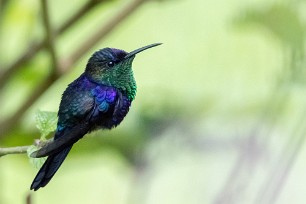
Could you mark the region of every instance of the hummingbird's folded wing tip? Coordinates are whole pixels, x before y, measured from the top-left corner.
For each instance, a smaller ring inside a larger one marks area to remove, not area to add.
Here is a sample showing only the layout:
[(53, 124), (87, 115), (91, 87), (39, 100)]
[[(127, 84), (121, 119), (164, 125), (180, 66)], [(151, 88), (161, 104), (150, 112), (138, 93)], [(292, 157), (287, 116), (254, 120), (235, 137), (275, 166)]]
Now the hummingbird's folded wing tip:
[(31, 158), (37, 158), (37, 152), (39, 151), (34, 151), (36, 152), (32, 152), (30, 155)]

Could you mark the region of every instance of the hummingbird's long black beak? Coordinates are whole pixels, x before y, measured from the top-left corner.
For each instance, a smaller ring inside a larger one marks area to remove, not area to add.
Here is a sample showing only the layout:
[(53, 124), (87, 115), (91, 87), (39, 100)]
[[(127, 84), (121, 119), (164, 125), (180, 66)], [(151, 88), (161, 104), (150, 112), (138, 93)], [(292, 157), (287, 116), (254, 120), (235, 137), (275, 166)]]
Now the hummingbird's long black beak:
[(153, 43), (155, 44), (148, 45), (137, 49), (133, 51), (128, 53), (124, 58), (127, 59), (131, 57), (136, 55), (136, 54), (141, 52), (147, 49), (157, 46), (161, 45), (163, 43)]

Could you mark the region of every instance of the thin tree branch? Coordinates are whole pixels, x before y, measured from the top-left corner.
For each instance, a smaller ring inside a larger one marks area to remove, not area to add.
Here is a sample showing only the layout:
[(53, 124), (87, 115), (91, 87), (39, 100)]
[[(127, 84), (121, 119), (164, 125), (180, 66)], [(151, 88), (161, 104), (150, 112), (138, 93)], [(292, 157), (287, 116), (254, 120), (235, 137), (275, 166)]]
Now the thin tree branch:
[(27, 149), (31, 146), (16, 146), (16, 147), (0, 148), (0, 157), (11, 154), (22, 154), (27, 153)]
[(306, 137), (305, 136), (306, 130), (304, 126), (306, 119), (305, 115), (306, 111), (305, 109), (303, 114), (293, 130), (292, 136), (288, 140), (282, 150), (280, 154), (279, 159), (275, 166), (271, 170), (267, 177), (266, 182), (262, 186), (254, 203), (267, 203), (271, 204), (276, 202), (276, 200), (279, 196), (281, 191), (284, 186), (284, 184), (288, 178), (291, 170), (305, 142)]
[[(135, 0), (129, 4), (119, 11), (117, 15), (110, 19), (106, 25), (100, 29), (85, 41), (86, 43), (82, 44), (79, 49), (76, 50), (71, 56), (66, 59), (60, 60), (60, 68), (61, 73), (65, 73), (69, 71), (76, 62), (90, 49), (95, 45), (97, 41), (99, 41), (109, 33), (121, 22), (128, 16), (130, 15), (145, 2), (149, 0)], [(22, 117), (29, 107), (51, 86), (59, 77), (59, 75), (49, 75), (38, 87), (30, 96), (21, 107), (17, 110), (15, 114), (0, 124), (0, 140), (11, 131), (17, 125), (18, 125)]]
[(4, 121), (0, 124), (0, 140), (9, 132), (15, 127), (18, 126), (19, 123), (22, 117), (27, 110), (44, 92), (46, 90), (56, 81), (56, 76), (52, 75), (49, 75), (42, 83), (38, 85), (36, 89), (33, 91), (27, 99), (22, 105), (15, 113), (14, 115)]
[(46, 36), (45, 43), (46, 41), (46, 46), (49, 52), (51, 60), (52, 66), (52, 74), (57, 74), (58, 66), (57, 58), (55, 49), (54, 45), (55, 45), (54, 41), (53, 32), (51, 27), (50, 18), (48, 7), (47, 0), (42, 0), (42, 9), (43, 23), (45, 30)]
[[(23, 154), (27, 153), (28, 148), (32, 147), (30, 146), (32, 145), (28, 145), (24, 146), (20, 146), (10, 147), (1, 148), (0, 146), (0, 157), (7, 155), (14, 154)], [(35, 140), (34, 145), (40, 148), (47, 146), (52, 143), (53, 139), (54, 138), (51, 138), (47, 140), (41, 140), (39, 139)]]
[(20, 69), (22, 65), (26, 63), (40, 50), (45, 46), (44, 43), (40, 42), (42, 43), (37, 43), (31, 44), (26, 52), (12, 64), (6, 68), (3, 68), (4, 72), (0, 73), (0, 91), (4, 86), (9, 80), (13, 75), (15, 73)]
[(26, 198), (26, 204), (32, 204), (32, 194), (30, 193), (29, 192)]
[[(17, 60), (7, 67), (2, 69), (5, 70), (0, 75), (0, 91), (4, 86), (15, 73), (21, 68), (22, 68), (22, 65), (26, 63), (31, 59), (41, 50), (46, 46), (45, 41), (37, 41), (39, 42), (32, 43), (28, 48), (26, 52), (20, 56)], [(107, 2), (109, 0), (90, 0), (79, 10), (57, 29), (54, 32), (54, 37), (60, 36), (62, 34), (66, 31), (78, 21), (93, 9), (98, 4), (103, 2)]]
[(55, 35), (59, 35), (66, 31), (69, 28), (74, 25), (74, 24), (88, 13), (99, 4), (108, 2), (111, 0), (90, 0), (82, 7), (69, 19), (55, 31)]

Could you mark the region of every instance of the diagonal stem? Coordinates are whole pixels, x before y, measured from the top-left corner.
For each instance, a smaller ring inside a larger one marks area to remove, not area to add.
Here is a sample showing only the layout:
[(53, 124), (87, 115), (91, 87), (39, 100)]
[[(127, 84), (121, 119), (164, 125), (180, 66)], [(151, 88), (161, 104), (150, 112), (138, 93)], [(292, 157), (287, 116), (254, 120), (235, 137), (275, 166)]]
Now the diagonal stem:
[[(38, 41), (29, 45), (29, 47), (25, 53), (20, 56), (17, 60), (7, 67), (2, 69), (6, 71), (0, 72), (0, 91), (4, 86), (9, 80), (18, 70), (22, 68), (22, 65), (26, 63), (30, 60), (41, 50), (46, 47), (46, 44), (44, 40), (42, 41)], [(94, 8), (98, 4), (103, 2), (107, 2), (109, 0), (90, 0), (79, 10), (70, 18), (62, 25), (57, 29), (54, 32), (54, 37), (60, 36), (62, 34), (66, 31), (77, 22)]]
[(56, 74), (58, 67), (58, 62), (55, 49), (54, 37), (53, 32), (51, 26), (50, 20), (50, 16), (48, 8), (47, 0), (42, 0), (42, 8), (43, 24), (45, 29), (45, 33), (46, 37), (45, 42), (47, 49), (50, 55), (52, 67), (52, 74), (54, 73)]

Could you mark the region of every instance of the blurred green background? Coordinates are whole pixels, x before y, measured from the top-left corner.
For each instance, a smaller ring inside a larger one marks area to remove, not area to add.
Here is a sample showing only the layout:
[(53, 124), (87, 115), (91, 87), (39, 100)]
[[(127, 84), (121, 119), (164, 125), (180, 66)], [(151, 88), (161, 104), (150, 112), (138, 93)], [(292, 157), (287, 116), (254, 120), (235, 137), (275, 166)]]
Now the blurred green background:
[[(306, 69), (305, 44), (306, 2), (301, 0), (282, 1), (248, 0), (215, 1), (211, 0), (87, 0), (55, 0), (47, 2), (54, 42), (48, 46), (44, 41), (47, 37), (41, 2), (34, 0), (1, 0), (0, 8), (0, 147), (29, 145), (40, 136), (35, 123), (35, 115), (38, 110), (57, 112), (62, 93), (68, 84), (82, 73), (88, 59), (94, 51), (104, 47), (113, 47), (129, 50), (160, 41), (163, 45), (137, 55), (133, 67), (138, 86), (138, 92), (129, 114), (118, 128), (110, 131), (100, 131), (90, 134), (76, 144), (61, 168), (48, 186), (34, 193), (28, 190), (37, 170), (30, 163), (27, 155), (9, 155), (0, 157), (0, 204), (17, 204), (26, 203), (26, 197), (30, 195), (33, 204), (39, 203), (142, 204), (259, 204), (269, 204), (306, 203), (306, 169), (304, 141), (306, 130)], [(55, 49), (55, 65), (50, 54), (50, 47)]]

